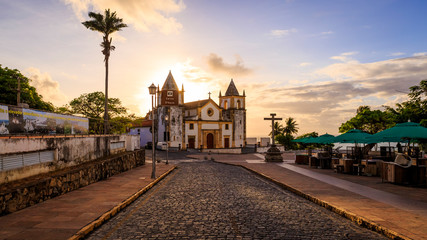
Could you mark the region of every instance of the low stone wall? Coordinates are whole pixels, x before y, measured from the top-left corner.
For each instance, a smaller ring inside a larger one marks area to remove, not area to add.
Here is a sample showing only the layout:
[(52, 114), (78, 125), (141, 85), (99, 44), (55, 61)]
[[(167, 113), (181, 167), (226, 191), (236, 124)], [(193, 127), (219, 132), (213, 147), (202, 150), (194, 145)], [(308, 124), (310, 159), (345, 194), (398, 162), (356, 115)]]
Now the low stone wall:
[(34, 176), (29, 178), (0, 185), (0, 215), (4, 215), (33, 205), (88, 185), (95, 182), (106, 179), (114, 175), (145, 164), (145, 152), (143, 149), (131, 152), (127, 152), (108, 157), (108, 158), (96, 160), (56, 171), (51, 173)]
[[(58, 136), (54, 135), (40, 136), (26, 136), (6, 137), (0, 138), (0, 156), (23, 154), (34, 152), (50, 150), (55, 150), (55, 162), (34, 165), (32, 166), (3, 171), (0, 171), (0, 184), (10, 182), (40, 174), (51, 172), (98, 159), (108, 157), (108, 155), (126, 151), (132, 151), (139, 148), (139, 136), (124, 135), (82, 135)], [(112, 143), (123, 142), (123, 146), (115, 149), (111, 149)]]
[(240, 154), (242, 153), (242, 149), (240, 148), (221, 148), (219, 149), (202, 149), (202, 152), (207, 153), (211, 152), (209, 153), (222, 154)]

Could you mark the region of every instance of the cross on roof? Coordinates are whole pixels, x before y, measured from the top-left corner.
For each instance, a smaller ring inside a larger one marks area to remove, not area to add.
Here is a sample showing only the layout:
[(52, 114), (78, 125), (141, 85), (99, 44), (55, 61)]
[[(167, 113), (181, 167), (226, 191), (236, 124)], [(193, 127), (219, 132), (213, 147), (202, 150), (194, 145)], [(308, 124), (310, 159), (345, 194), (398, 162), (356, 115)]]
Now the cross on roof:
[(211, 92), (207, 93), (209, 94), (209, 99), (211, 99)]
[(264, 120), (271, 120), (272, 122), (272, 143), (274, 146), (275, 142), (274, 127), (274, 121), (277, 120), (282, 120), (282, 118), (275, 118), (276, 114), (277, 113), (272, 113), (270, 114), (271, 118), (264, 118)]

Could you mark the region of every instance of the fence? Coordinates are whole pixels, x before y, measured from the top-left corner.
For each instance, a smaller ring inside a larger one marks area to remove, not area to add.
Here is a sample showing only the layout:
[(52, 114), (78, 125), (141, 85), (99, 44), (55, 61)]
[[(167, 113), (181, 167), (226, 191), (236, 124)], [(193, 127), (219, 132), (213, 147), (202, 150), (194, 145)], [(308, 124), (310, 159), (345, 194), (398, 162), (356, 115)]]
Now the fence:
[(34, 165), (42, 163), (53, 162), (55, 158), (54, 156), (55, 154), (55, 150), (48, 150), (46, 151), (41, 151), (28, 153), (24, 153), (8, 155), (0, 155), (0, 171), (4, 171), (23, 167), (28, 166)]

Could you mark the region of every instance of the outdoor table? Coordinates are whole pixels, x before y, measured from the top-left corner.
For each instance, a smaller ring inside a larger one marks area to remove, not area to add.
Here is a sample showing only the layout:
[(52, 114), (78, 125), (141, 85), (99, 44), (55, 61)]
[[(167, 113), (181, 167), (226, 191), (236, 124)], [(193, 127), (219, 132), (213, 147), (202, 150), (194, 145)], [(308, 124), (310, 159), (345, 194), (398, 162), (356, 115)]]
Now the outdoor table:
[(345, 158), (341, 158), (340, 161), (340, 165), (343, 165), (344, 166), (344, 170), (343, 173), (351, 173), (353, 169), (352, 170), (354, 161), (353, 159)]
[(365, 174), (369, 176), (378, 176), (379, 174), (379, 168), (378, 163), (383, 161), (380, 159), (363, 159), (361, 164), (365, 166)]
[(320, 168), (325, 169), (329, 169), (331, 168), (331, 164), (332, 160), (331, 158), (319, 158), (319, 162)]
[(296, 157), (295, 163), (298, 164), (303, 164), (308, 165), (309, 161), (309, 155), (307, 155), (297, 154)]

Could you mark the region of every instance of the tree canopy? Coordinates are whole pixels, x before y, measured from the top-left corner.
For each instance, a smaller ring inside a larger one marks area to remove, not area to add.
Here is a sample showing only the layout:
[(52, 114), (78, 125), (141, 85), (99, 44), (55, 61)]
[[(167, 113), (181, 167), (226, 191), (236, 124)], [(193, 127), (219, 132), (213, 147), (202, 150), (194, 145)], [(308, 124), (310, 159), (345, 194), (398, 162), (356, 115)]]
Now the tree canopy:
[(356, 116), (352, 118), (346, 122), (342, 124), (339, 129), (339, 132), (344, 133), (352, 129), (359, 129), (371, 134), (373, 134), (386, 129), (396, 124), (393, 119), (393, 115), (388, 112), (384, 112), (380, 110), (373, 110), (368, 106), (361, 106), (357, 109)]
[[(103, 128), (104, 120), (102, 119), (104, 115), (104, 105), (105, 97), (104, 93), (100, 92), (94, 92), (90, 93), (81, 94), (78, 98), (71, 100), (69, 104), (59, 108), (57, 108), (57, 112), (61, 113), (72, 114), (79, 114), (89, 118), (90, 122), (89, 131), (92, 133), (96, 133), (98, 134), (103, 133)], [(122, 106), (120, 99), (116, 98), (108, 98), (108, 107), (110, 110), (108, 113), (111, 120), (112, 133), (122, 133), (126, 132), (126, 128), (129, 127), (133, 119), (127, 116), (127, 109)]]
[(377, 110), (373, 110), (368, 106), (360, 106), (357, 110), (355, 116), (346, 122), (341, 124), (339, 131), (342, 132), (346, 132), (352, 129), (359, 129), (372, 134), (376, 133), (394, 126), (395, 124), (409, 121), (419, 123), (427, 128), (427, 80), (422, 80), (419, 85), (413, 86), (409, 88), (410, 91), (408, 95), (409, 99), (401, 103), (397, 103), (395, 108), (384, 105), (385, 111)]
[(0, 98), (0, 103), (12, 105), (16, 105), (17, 103), (18, 77), (20, 80), (21, 92), (20, 97), (21, 103), (25, 103), (29, 105), (30, 108), (48, 111), (53, 111), (54, 107), (52, 103), (44, 101), (42, 95), (38, 94), (35, 88), (30, 85), (31, 80), (23, 75), (19, 70), (15, 69), (3, 68), (0, 64), (0, 87), (1, 91)]

